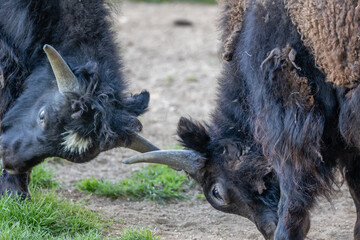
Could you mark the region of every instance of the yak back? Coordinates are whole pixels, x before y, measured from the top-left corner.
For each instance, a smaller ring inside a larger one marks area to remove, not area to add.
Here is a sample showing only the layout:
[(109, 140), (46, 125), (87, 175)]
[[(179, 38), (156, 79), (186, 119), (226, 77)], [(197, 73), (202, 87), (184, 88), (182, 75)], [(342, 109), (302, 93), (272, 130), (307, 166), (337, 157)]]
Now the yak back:
[[(353, 87), (359, 83), (360, 75), (360, 62), (359, 64), (360, 40), (360, 9), (357, 1), (345, 0), (323, 0), (319, 1), (307, 0), (283, 0), (288, 14), (294, 24), (298, 29), (302, 36), (304, 43), (311, 51), (315, 57), (316, 63), (327, 75), (327, 80), (343, 87)], [(234, 45), (242, 27), (245, 12), (251, 4), (261, 4), (265, 6), (267, 3), (276, 4), (276, 1), (270, 0), (222, 0), (223, 10), (222, 26), (223, 32), (222, 38), (224, 49), (224, 53), (223, 58), (228, 61), (232, 59), (234, 49)]]
[(293, 22), (298, 28), (304, 40), (305, 45), (311, 49), (318, 65), (327, 75), (327, 80), (341, 86), (352, 87), (359, 83), (360, 75), (360, 66), (359, 62), (360, 42), (359, 36), (360, 32), (360, 8), (357, 1), (347, 0), (324, 0), (320, 1), (304, 0), (286, 0), (286, 6)]

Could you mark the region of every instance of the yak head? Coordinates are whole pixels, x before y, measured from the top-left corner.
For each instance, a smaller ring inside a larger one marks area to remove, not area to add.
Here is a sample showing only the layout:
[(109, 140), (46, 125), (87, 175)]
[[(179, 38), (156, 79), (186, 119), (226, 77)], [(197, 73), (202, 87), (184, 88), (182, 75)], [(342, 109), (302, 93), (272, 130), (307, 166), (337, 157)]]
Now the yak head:
[(1, 124), (0, 158), (2, 158), (3, 167), (9, 174), (19, 174), (27, 171), (47, 157), (60, 157), (75, 162), (85, 162), (91, 160), (102, 151), (121, 146), (130, 148), (142, 152), (158, 149), (135, 133), (141, 131), (142, 125), (136, 117), (147, 109), (149, 96), (147, 92), (132, 96), (126, 96), (120, 91), (118, 86), (110, 86), (100, 81), (99, 70), (96, 63), (90, 62), (82, 66), (71, 69), (57, 51), (49, 45), (45, 45), (44, 50), (50, 64), (33, 71), (25, 82), (26, 88), (5, 115)]
[(124, 162), (128, 164), (142, 162), (147, 162), (165, 164), (176, 169), (181, 169), (186, 172), (201, 185), (207, 200), (214, 208), (227, 213), (237, 214), (247, 218), (256, 224), (257, 227), (266, 239), (273, 239), (273, 235), (278, 221), (277, 211), (280, 194), (279, 186), (274, 171), (271, 166), (261, 153), (261, 149), (255, 145), (246, 146), (232, 138), (212, 139), (208, 133), (206, 128), (199, 123), (195, 123), (185, 118), (181, 118), (178, 125), (178, 134), (183, 144), (187, 150), (178, 150), (156, 151), (143, 154), (127, 159)]

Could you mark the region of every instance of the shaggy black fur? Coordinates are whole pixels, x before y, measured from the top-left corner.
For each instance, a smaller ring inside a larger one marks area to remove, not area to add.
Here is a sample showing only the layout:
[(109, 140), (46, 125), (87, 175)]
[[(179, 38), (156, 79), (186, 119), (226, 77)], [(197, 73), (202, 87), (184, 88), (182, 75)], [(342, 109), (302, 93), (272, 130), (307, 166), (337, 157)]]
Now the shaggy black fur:
[[(230, 115), (225, 115), (221, 108), (218, 108), (213, 117), (214, 121), (219, 121), (219, 125), (216, 123), (206, 128), (202, 125), (191, 121), (185, 118), (181, 118), (178, 125), (178, 134), (183, 145), (200, 153), (206, 160), (202, 168), (196, 174), (191, 176), (202, 186), (206, 198), (213, 207), (221, 211), (234, 214), (238, 214), (245, 217), (254, 222), (259, 230), (267, 240), (272, 238), (278, 220), (277, 213), (277, 207), (280, 195), (279, 188), (274, 172), (268, 161), (261, 155), (261, 149), (255, 144), (251, 135), (247, 135), (246, 130), (241, 130), (239, 123), (245, 123), (244, 115), (229, 117), (235, 112), (226, 112)], [(226, 86), (237, 78), (222, 78)], [(231, 94), (226, 96), (231, 97)]]
[[(333, 84), (326, 82), (326, 75), (317, 68), (314, 58), (304, 44), (296, 28), (291, 21), (282, 1), (254, 1), (248, 6), (243, 20), (241, 29), (232, 40), (234, 49), (228, 62), (224, 62), (222, 77), (219, 81), (220, 88), (217, 106), (211, 122), (208, 127), (183, 119), (179, 121), (178, 133), (184, 146), (199, 152), (206, 158), (205, 165), (195, 178), (200, 182), (210, 203), (219, 210), (239, 214), (252, 220), (267, 239), (304, 239), (310, 227), (309, 210), (313, 207), (317, 197), (322, 195), (329, 198), (333, 186), (335, 167), (339, 166), (344, 172), (357, 208), (360, 208), (360, 198), (358, 152), (360, 148), (359, 119), (359, 106), (360, 86), (352, 90), (336, 88)], [(225, 25), (229, 17), (225, 15), (222, 22), (223, 38), (231, 35)], [(355, 229), (355, 239), (360, 238), (360, 224), (358, 219)]]
[[(114, 41), (108, 20), (109, 14), (108, 9), (103, 0), (85, 1), (65, 0), (48, 1), (40, 0), (16, 0), (12, 1), (0, 0), (0, 67), (3, 79), (0, 88), (1, 151), (4, 167), (21, 172), (25, 172), (48, 156), (59, 156), (75, 162), (82, 162), (89, 161), (102, 151), (124, 144), (129, 144), (132, 134), (141, 131), (142, 126), (136, 117), (146, 111), (150, 95), (146, 92), (136, 95), (129, 95), (125, 93), (126, 83), (120, 71), (122, 66), (119, 60), (118, 48)], [(76, 76), (80, 87), (79, 91), (62, 94), (58, 90), (54, 76), (47, 58), (41, 47), (45, 44), (49, 44), (56, 48), (68, 64)], [(83, 152), (67, 148), (64, 144), (65, 136), (76, 133), (77, 140), (84, 139), (89, 140), (91, 146)], [(38, 118), (43, 111), (44, 119)]]

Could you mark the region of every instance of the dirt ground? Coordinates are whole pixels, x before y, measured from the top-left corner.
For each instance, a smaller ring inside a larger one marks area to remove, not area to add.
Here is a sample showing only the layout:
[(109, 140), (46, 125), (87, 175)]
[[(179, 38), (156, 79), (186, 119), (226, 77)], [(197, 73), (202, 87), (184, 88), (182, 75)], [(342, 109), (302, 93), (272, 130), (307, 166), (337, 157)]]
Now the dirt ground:
[[(176, 143), (175, 129), (179, 116), (190, 116), (198, 120), (207, 120), (213, 108), (216, 95), (216, 79), (221, 70), (221, 60), (218, 50), (218, 35), (216, 24), (219, 12), (216, 5), (177, 4), (149, 4), (124, 2), (114, 13), (114, 28), (121, 43), (121, 50), (125, 67), (124, 72), (129, 82), (129, 90), (134, 93), (146, 89), (151, 93), (150, 109), (141, 119), (144, 126), (143, 135), (162, 148), (172, 148)], [(135, 225), (147, 227), (154, 233), (160, 236), (162, 240), (208, 240), (263, 239), (253, 223), (239, 216), (222, 213), (212, 208), (206, 201), (197, 199), (172, 204), (160, 205), (150, 202), (132, 202), (122, 199), (114, 200), (93, 195), (88, 201), (88, 208), (99, 212), (116, 222), (108, 232), (115, 235), (123, 228)], [(135, 154), (132, 150), (116, 149), (102, 154), (90, 163), (80, 165), (63, 162), (54, 164), (58, 178), (64, 185), (65, 195), (74, 201), (88, 196), (74, 189), (74, 183), (87, 177), (103, 178), (114, 181), (124, 178), (140, 167), (123, 165), (120, 160)], [(321, 198), (318, 205), (312, 212), (312, 224), (308, 239), (335, 239), (344, 240), (351, 239), (353, 235), (352, 230), (356, 217), (352, 200), (345, 186), (334, 196), (332, 204)], [(174, 20), (185, 19), (192, 22), (192, 26), (174, 26)]]

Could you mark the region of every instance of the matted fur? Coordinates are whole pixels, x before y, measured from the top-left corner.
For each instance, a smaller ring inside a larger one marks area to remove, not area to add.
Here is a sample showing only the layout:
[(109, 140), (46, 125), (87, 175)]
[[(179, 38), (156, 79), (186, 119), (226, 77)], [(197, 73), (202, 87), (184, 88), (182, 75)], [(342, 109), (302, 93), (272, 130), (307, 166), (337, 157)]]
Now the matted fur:
[(311, 48), (317, 64), (327, 75), (327, 80), (341, 86), (351, 87), (355, 84), (359, 84), (360, 72), (359, 58), (360, 46), (360, 27), (359, 23), (360, 19), (360, 12), (359, 1), (343, 0), (322, 0), (318, 1), (308, 0), (285, 0), (286, 7), (292, 20), (298, 28), (303, 37), (305, 45)]
[(279, 98), (284, 98), (284, 106), (288, 107), (292, 104), (299, 105), (303, 106), (308, 112), (314, 104), (314, 99), (311, 87), (307, 78), (299, 75), (296, 71), (302, 69), (296, 65), (295, 61), (296, 55), (296, 51), (288, 44), (282, 49), (276, 48), (271, 51), (266, 59), (262, 63), (260, 67), (263, 70), (265, 64), (270, 61), (274, 61), (275, 65), (280, 65), (281, 62), (283, 62), (281, 68), (283, 82), (278, 88), (278, 94), (277, 92)]
[[(293, 22), (298, 28), (303, 38), (304, 44), (311, 49), (317, 64), (327, 75), (327, 80), (343, 87), (352, 87), (360, 82), (360, 65), (359, 61), (360, 47), (360, 9), (358, 1), (328, 0), (312, 1), (314, 0), (283, 0), (286, 6), (290, 17)], [(263, 4), (267, 0), (221, 0), (224, 11), (223, 35), (224, 47), (223, 59), (227, 61), (231, 61), (236, 40), (240, 33), (242, 26), (244, 14), (249, 5), (253, 3), (259, 3)]]
[(223, 10), (223, 14), (222, 29), (223, 31), (227, 31), (227, 37), (234, 31), (238, 30), (242, 28), (242, 24), (244, 19), (244, 15), (247, 9), (250, 5), (251, 4), (260, 4), (264, 5), (267, 1), (268, 0), (219, 0), (219, 3)]
[(248, 4), (248, 0), (220, 0), (219, 2), (223, 9), (222, 29), (223, 33), (222, 37), (223, 45), (223, 59), (226, 61), (231, 61), (233, 56), (234, 48), (237, 38), (238, 37), (242, 26), (243, 16)]
[[(223, 10), (221, 25), (222, 30), (223, 34), (222, 33), (223, 49), (223, 59), (226, 61), (231, 61), (234, 53), (236, 43), (241, 31), (245, 13), (247, 8), (253, 3), (264, 4), (266, 3), (266, 0), (219, 0), (219, 4), (220, 4)], [(268, 21), (265, 18), (264, 21)]]

